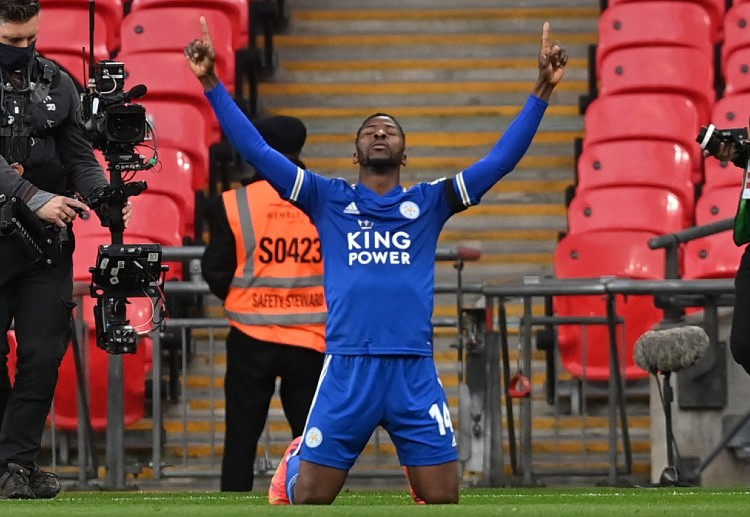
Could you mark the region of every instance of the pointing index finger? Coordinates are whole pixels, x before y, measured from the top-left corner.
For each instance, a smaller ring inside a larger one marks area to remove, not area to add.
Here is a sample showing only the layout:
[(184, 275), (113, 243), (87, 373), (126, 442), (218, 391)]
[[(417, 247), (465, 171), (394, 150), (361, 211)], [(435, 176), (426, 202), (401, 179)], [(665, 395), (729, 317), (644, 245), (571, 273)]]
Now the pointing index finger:
[(542, 36), (542, 47), (546, 47), (549, 46), (549, 30), (550, 26), (549, 22), (545, 22), (543, 25)]
[(212, 45), (212, 41), (209, 29), (208, 24), (205, 17), (201, 15), (200, 20), (203, 39), (203, 43), (210, 48)]

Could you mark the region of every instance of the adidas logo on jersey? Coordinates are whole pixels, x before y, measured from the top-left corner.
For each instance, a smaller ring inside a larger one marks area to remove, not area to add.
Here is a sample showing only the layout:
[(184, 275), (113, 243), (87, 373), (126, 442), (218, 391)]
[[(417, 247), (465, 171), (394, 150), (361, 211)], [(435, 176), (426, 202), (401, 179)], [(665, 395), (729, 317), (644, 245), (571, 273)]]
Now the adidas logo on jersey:
[(347, 214), (353, 214), (358, 215), (361, 213), (360, 212), (357, 206), (354, 202), (351, 202), (344, 210), (343, 212)]

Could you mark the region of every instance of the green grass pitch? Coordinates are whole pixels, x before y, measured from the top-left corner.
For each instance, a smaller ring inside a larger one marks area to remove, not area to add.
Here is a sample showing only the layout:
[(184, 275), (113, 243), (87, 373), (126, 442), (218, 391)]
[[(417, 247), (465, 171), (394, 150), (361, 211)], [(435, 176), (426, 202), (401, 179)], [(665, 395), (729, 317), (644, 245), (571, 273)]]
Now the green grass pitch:
[(280, 515), (331, 516), (387, 516), (436, 515), (477, 517), (486, 515), (523, 516), (649, 516), (677, 515), (681, 517), (723, 515), (750, 515), (750, 489), (654, 488), (583, 488), (565, 489), (537, 488), (515, 489), (466, 489), (462, 491), (459, 505), (433, 506), (429, 507), (414, 505), (404, 491), (373, 491), (357, 490), (342, 493), (333, 506), (322, 507), (298, 506), (272, 507), (266, 504), (266, 493), (231, 494), (212, 492), (64, 492), (55, 500), (23, 501), (0, 500), (0, 515), (14, 516), (71, 516), (80, 517), (139, 516), (143, 515), (192, 517)]

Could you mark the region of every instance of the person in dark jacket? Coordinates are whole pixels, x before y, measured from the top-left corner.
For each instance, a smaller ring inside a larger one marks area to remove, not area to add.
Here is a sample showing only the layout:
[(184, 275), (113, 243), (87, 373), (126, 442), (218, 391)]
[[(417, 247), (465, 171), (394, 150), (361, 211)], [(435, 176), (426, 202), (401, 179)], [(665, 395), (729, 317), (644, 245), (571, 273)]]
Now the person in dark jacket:
[[(732, 321), (730, 335), (730, 349), (733, 359), (750, 374), (750, 318), (745, 317), (750, 311), (750, 246), (745, 246), (734, 280), (735, 294)], [(744, 202), (748, 187), (748, 163), (750, 159), (750, 144), (738, 145), (737, 143), (721, 142), (716, 148), (707, 145), (702, 154), (707, 157), (712, 156), (720, 161), (731, 162), (741, 169), (746, 171), (745, 183), (743, 187), (743, 192), (738, 194)]]
[[(40, 28), (40, 6), (38, 0), (0, 0), (0, 177), (0, 195), (6, 204), (12, 199), (23, 203), (31, 216), (28, 224), (41, 228), (48, 242), (47, 257), (54, 257), (52, 265), (28, 255), (16, 239), (0, 234), (0, 414), (0, 498), (53, 498), (62, 488), (56, 476), (40, 469), (36, 461), (58, 377), (58, 369), (71, 336), (72, 289), (73, 285), (72, 255), (74, 247), (72, 224), (79, 214), (88, 210), (87, 204), (65, 195), (74, 190), (85, 198), (108, 184), (106, 176), (95, 158), (91, 144), (86, 140), (81, 115), (81, 102), (71, 78), (52, 63), (36, 54), (35, 44)], [(13, 323), (17, 342), (17, 368), (14, 384), (10, 383), (7, 362), (9, 347), (7, 333)], [(123, 207), (123, 220), (130, 218), (130, 205)]]
[[(227, 367), (225, 378), (226, 426), (220, 485), (221, 491), (250, 491), (253, 487), (257, 446), (267, 419), (270, 402), (280, 377), (279, 392), (284, 412), (294, 437), (302, 434), (309, 408), (313, 399), (324, 358), (324, 324), (327, 313), (322, 283), (323, 268), (318, 233), (308, 217), (290, 203), (281, 199), (268, 183), (256, 174), (242, 177), (242, 187), (226, 192), (207, 210), (210, 228), (210, 241), (202, 258), (202, 272), (212, 292), (221, 299), (230, 322), (230, 330), (226, 339)], [(274, 116), (257, 121), (257, 127), (269, 144), (304, 169), (300, 154), (306, 138), (306, 129), (302, 121), (294, 117)]]

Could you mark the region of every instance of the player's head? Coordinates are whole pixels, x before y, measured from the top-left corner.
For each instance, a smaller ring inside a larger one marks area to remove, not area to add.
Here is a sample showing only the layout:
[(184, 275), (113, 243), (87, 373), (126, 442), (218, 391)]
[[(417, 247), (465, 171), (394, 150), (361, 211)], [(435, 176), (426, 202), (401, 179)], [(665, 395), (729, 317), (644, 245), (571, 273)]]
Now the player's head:
[(355, 143), (356, 149), (354, 156), (354, 163), (377, 170), (394, 168), (405, 164), (406, 160), (405, 147), (405, 134), (401, 126), (394, 117), (385, 113), (375, 113), (364, 120), (357, 132)]

